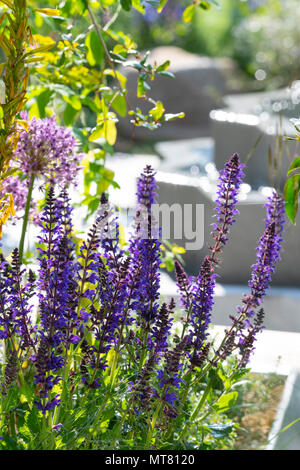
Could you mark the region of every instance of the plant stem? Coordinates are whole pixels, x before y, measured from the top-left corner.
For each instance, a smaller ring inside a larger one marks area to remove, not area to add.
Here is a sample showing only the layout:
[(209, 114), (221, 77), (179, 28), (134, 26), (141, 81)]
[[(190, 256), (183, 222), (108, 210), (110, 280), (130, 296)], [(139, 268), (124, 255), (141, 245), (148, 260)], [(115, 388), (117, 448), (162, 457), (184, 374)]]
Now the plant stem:
[(22, 230), (19, 247), (19, 257), (21, 264), (23, 259), (24, 246), (25, 238), (28, 222), (29, 213), (31, 200), (35, 177), (33, 174), (31, 177), (30, 184), (28, 190), (27, 198), (23, 220)]
[(156, 410), (152, 418), (149, 428), (146, 441), (145, 448), (145, 449), (149, 449), (150, 447), (154, 429), (155, 427), (156, 422), (162, 407), (163, 401), (160, 399), (157, 406)]
[[(194, 411), (190, 417), (189, 421), (193, 423), (196, 419), (211, 389), (212, 385), (211, 380), (207, 385), (205, 390), (199, 402)], [(185, 426), (181, 435), (180, 438), (184, 439), (184, 438), (186, 434), (189, 429), (188, 425), (185, 425)]]

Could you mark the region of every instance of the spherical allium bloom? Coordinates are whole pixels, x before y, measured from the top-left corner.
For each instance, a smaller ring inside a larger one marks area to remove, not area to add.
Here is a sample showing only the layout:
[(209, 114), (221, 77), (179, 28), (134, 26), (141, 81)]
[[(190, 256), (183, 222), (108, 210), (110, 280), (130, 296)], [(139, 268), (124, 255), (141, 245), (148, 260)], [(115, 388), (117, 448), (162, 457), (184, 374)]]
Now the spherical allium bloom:
[[(76, 178), (78, 169), (78, 165), (83, 155), (77, 154), (78, 146), (77, 141), (73, 135), (71, 129), (57, 125), (54, 115), (49, 118), (40, 119), (34, 118), (29, 123), (28, 131), (23, 131), (20, 136), (17, 148), (15, 154), (15, 158), (19, 165), (22, 173), (30, 177), (33, 175), (36, 177), (51, 180), (55, 179), (55, 183), (59, 183), (63, 186), (76, 183)], [(28, 120), (27, 113), (22, 113), (22, 118)]]
[[(13, 195), (15, 209), (17, 217), (23, 217), (28, 190), (32, 177), (39, 181), (41, 186), (50, 181), (62, 187), (68, 186), (72, 184), (77, 185), (77, 173), (80, 168), (79, 163), (83, 156), (83, 154), (78, 153), (78, 143), (72, 133), (72, 129), (57, 125), (54, 115), (53, 117), (41, 119), (34, 118), (29, 122), (27, 113), (23, 112), (21, 115), (22, 119), (28, 121), (28, 130), (21, 131), (17, 148), (14, 154), (14, 167), (17, 173), (8, 177), (4, 182), (2, 190), (3, 194), (10, 193)], [(30, 215), (34, 220), (34, 222), (38, 222), (36, 214), (34, 201), (31, 201), (30, 211)]]
[(11, 193), (13, 196), (14, 206), (17, 213), (17, 217), (19, 216), (18, 211), (25, 208), (28, 189), (28, 180), (21, 180), (18, 175), (11, 175), (3, 181), (3, 185), (0, 197), (1, 199), (2, 195)]

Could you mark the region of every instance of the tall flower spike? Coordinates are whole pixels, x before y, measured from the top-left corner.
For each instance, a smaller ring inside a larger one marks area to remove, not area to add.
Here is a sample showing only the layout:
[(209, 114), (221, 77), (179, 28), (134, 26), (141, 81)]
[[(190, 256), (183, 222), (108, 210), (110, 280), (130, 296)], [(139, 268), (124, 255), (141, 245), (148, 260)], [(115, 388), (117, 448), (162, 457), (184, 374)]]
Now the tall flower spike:
[(12, 266), (10, 274), (11, 278), (10, 289), (10, 294), (7, 301), (13, 320), (13, 330), (18, 336), (20, 343), (20, 349), (24, 350), (28, 348), (33, 348), (34, 351), (36, 342), (35, 335), (36, 326), (33, 326), (32, 322), (31, 313), (33, 306), (29, 304), (30, 299), (33, 295), (34, 285), (35, 279), (32, 272), (29, 272), (28, 283), (23, 286), (23, 276), (26, 270), (21, 268), (18, 250), (17, 248), (13, 251), (12, 258)]
[(110, 205), (108, 199), (103, 192), (101, 198), (99, 214), (104, 214), (103, 226), (101, 236), (101, 245), (103, 252), (104, 257), (108, 266), (111, 270), (118, 271), (120, 266), (121, 260), (124, 255), (124, 251), (120, 249), (119, 242), (119, 224), (118, 217), (114, 210)]
[(192, 324), (192, 328), (189, 332), (193, 338), (194, 350), (191, 360), (193, 364), (199, 364), (203, 362), (204, 358), (204, 354), (200, 351), (204, 345), (207, 328), (210, 322), (210, 313), (213, 303), (214, 279), (213, 271), (220, 261), (219, 256), (227, 242), (230, 228), (235, 221), (235, 217), (238, 212), (236, 206), (238, 199), (238, 194), (244, 175), (243, 171), (244, 165), (240, 163), (239, 155), (234, 153), (226, 164), (224, 170), (220, 171), (216, 211), (217, 223), (212, 224), (214, 229), (213, 234), (214, 244), (209, 247), (209, 253), (205, 258), (200, 269), (200, 273), (198, 277), (189, 279), (181, 265), (177, 261), (175, 265), (177, 285), (181, 295), (181, 301), (187, 313), (186, 324), (184, 331), (186, 330), (186, 326)]
[(256, 262), (252, 267), (252, 272), (251, 279), (248, 284), (251, 288), (250, 301), (251, 306), (257, 306), (261, 304), (263, 295), (264, 297), (271, 281), (272, 274), (275, 270), (276, 263), (279, 259), (279, 254), (281, 247), (281, 238), (276, 232), (276, 227), (275, 222), (271, 222), (266, 228), (263, 235), (260, 240), (258, 245)]
[[(88, 232), (87, 241), (83, 241), (80, 247), (79, 261), (78, 262), (76, 271), (79, 284), (79, 300), (85, 298), (91, 300), (97, 295), (97, 290), (103, 293), (107, 293), (107, 289), (104, 290), (101, 281), (101, 277), (105, 272), (106, 270), (99, 250), (101, 246), (102, 233), (107, 215), (106, 211), (99, 213), (94, 223)], [(84, 320), (88, 320), (89, 316), (88, 312), (82, 310), (81, 314)], [(89, 283), (90, 287), (86, 288)]]
[(64, 359), (61, 350), (62, 345), (68, 346), (70, 342), (76, 342), (79, 338), (71, 336), (71, 331), (76, 324), (76, 298), (74, 288), (74, 282), (73, 245), (69, 240), (70, 232), (70, 211), (66, 197), (56, 199), (53, 188), (50, 188), (41, 222), (42, 234), (40, 238), (41, 245), (40, 249), (40, 267), (38, 284), (40, 289), (39, 298), (39, 307), (41, 322), (38, 332), (41, 342), (35, 360), (37, 371), (34, 382), (42, 387), (41, 398), (47, 400), (46, 404), (37, 399), (37, 406), (45, 412), (59, 404), (59, 396), (51, 397), (51, 390), (62, 378), (58, 375), (64, 364)]
[(141, 269), (139, 283), (133, 297), (136, 301), (136, 308), (141, 318), (150, 323), (154, 320), (159, 308), (158, 300), (159, 296), (160, 277), (159, 273), (160, 263), (160, 241), (153, 237), (152, 230), (153, 223), (152, 219), (151, 208), (156, 199), (156, 192), (155, 173), (151, 167), (147, 166), (139, 178), (138, 185), (137, 197), (139, 208), (136, 215), (135, 224), (135, 234), (130, 243), (129, 251), (133, 262), (133, 269)]
[(11, 270), (8, 262), (4, 258), (2, 254), (0, 254), (0, 340), (2, 339), (7, 340), (12, 334), (10, 322), (10, 318), (9, 305), (7, 300), (9, 293), (12, 280), (11, 279)]
[(242, 333), (240, 339), (239, 343), (240, 361), (240, 367), (246, 367), (249, 361), (251, 355), (255, 350), (254, 344), (257, 339), (257, 335), (263, 328), (264, 314), (264, 310), (260, 309), (256, 317), (254, 318), (253, 323), (248, 329), (246, 333)]
[(209, 259), (214, 265), (219, 263), (218, 255), (222, 252), (222, 247), (227, 243), (230, 226), (235, 222), (235, 217), (238, 213), (236, 206), (238, 200), (237, 198), (240, 186), (243, 180), (244, 175), (243, 171), (244, 165), (240, 163), (239, 155), (235, 153), (226, 164), (224, 170), (220, 171), (219, 181), (217, 195), (217, 204), (216, 211), (217, 223), (213, 223), (214, 232), (213, 237), (215, 241), (214, 245), (210, 247)]
[(173, 312), (175, 305), (174, 299), (172, 298), (169, 305), (164, 302), (160, 308), (151, 331), (151, 339), (149, 342), (153, 348), (153, 353), (156, 357), (156, 361), (159, 362), (162, 354), (168, 347), (168, 339), (172, 325), (173, 318), (170, 318), (170, 316)]
[(1, 385), (2, 391), (2, 395), (6, 395), (13, 382), (16, 378), (18, 373), (17, 362), (17, 352), (13, 350), (14, 351), (9, 351), (9, 354), (7, 363), (5, 368), (3, 382)]
[(192, 295), (191, 291), (192, 285), (184, 269), (178, 260), (175, 260), (175, 273), (177, 282), (177, 286), (181, 295), (181, 302), (184, 308), (187, 310), (190, 308), (191, 303)]
[(151, 385), (151, 375), (153, 372), (155, 364), (155, 355), (152, 354), (146, 363), (143, 367), (137, 378), (135, 383), (132, 388), (132, 398), (136, 405), (134, 410), (138, 413), (142, 410), (149, 411), (150, 409), (151, 400), (155, 395), (155, 389)]
[(265, 220), (266, 224), (273, 222), (275, 223), (275, 232), (278, 234), (282, 234), (284, 226), (286, 220), (285, 213), (285, 205), (284, 200), (281, 195), (274, 191), (271, 197), (269, 197), (267, 202), (265, 206), (267, 213), (267, 217)]
[(159, 386), (162, 390), (162, 399), (165, 403), (164, 413), (169, 416), (174, 418), (177, 416), (175, 408), (175, 403), (177, 399), (176, 389), (179, 389), (182, 378), (180, 377), (182, 368), (182, 360), (183, 354), (190, 350), (191, 345), (189, 337), (185, 335), (176, 346), (171, 350), (167, 350), (165, 353), (165, 363), (163, 368), (158, 371), (157, 378), (159, 382)]
[[(251, 277), (249, 284), (251, 290), (249, 295), (245, 295), (243, 299), (243, 306), (238, 306), (238, 316), (231, 316), (233, 323), (232, 327), (227, 333), (225, 340), (219, 349), (218, 355), (223, 358), (232, 352), (235, 348), (239, 348), (243, 358), (242, 362), (244, 365), (246, 360), (245, 349), (250, 357), (250, 336), (253, 345), (256, 335), (261, 329), (261, 309), (256, 315), (256, 309), (261, 306), (264, 297), (271, 281), (272, 275), (275, 271), (276, 265), (280, 257), (280, 253), (282, 242), (281, 234), (283, 230), (284, 224), (283, 202), (281, 196), (274, 192), (266, 205), (267, 216), (265, 229), (263, 234), (259, 241), (257, 249), (256, 263), (252, 267)], [(247, 337), (243, 331), (248, 329), (249, 333)], [(246, 340), (246, 347), (244, 344)]]
[(201, 267), (200, 272), (193, 287), (191, 328), (190, 333), (191, 342), (193, 346), (193, 351), (191, 360), (193, 364), (198, 363), (200, 359), (202, 350), (206, 345), (206, 341), (208, 334), (207, 330), (210, 324), (211, 315), (211, 311), (213, 304), (213, 298), (215, 286), (215, 273), (214, 275), (211, 261), (206, 257)]
[(263, 295), (265, 295), (270, 283), (273, 272), (274, 273), (277, 261), (280, 259), (280, 252), (283, 240), (281, 236), (284, 226), (285, 221), (284, 202), (282, 197), (274, 191), (273, 195), (268, 200), (266, 205), (267, 217), (265, 221), (265, 230), (263, 235), (260, 239), (257, 249), (256, 263), (252, 267), (251, 280), (248, 282), (251, 289), (251, 295), (245, 300), (253, 306), (257, 306), (261, 304)]

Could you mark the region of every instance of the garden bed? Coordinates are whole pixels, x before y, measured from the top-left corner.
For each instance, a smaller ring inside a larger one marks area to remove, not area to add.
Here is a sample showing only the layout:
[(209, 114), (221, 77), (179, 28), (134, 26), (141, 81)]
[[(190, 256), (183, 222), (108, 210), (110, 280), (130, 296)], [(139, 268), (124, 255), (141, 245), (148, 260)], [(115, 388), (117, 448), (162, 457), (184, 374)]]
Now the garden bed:
[(286, 379), (285, 376), (274, 374), (260, 374), (250, 373), (239, 392), (239, 402), (233, 412), (235, 415), (234, 419), (239, 425), (237, 432), (237, 439), (233, 450), (263, 450), (266, 446), (269, 434), (273, 424), (282, 395)]

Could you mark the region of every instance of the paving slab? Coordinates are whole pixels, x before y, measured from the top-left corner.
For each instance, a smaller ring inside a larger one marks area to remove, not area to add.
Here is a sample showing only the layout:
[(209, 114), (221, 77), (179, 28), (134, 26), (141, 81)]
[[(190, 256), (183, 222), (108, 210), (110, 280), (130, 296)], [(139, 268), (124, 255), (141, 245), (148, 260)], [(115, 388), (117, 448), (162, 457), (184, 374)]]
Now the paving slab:
[[(223, 108), (212, 110), (210, 114), (211, 135), (215, 143), (214, 159), (218, 169), (222, 168), (229, 154), (235, 152), (239, 153), (242, 161), (247, 163), (246, 181), (255, 188), (261, 185), (271, 185), (280, 184), (283, 188), (286, 178), (286, 173), (291, 161), (299, 153), (299, 143), (286, 139), (286, 137), (293, 137), (296, 131), (289, 119), (299, 117), (299, 110), (300, 82), (295, 81), (291, 87), (267, 92), (247, 93), (225, 96), (223, 100), (225, 105)], [(270, 159), (274, 160), (271, 169)], [(276, 159), (276, 171), (274, 163)]]
[[(255, 350), (249, 362), (249, 366), (253, 372), (262, 373), (276, 373), (276, 374), (288, 376), (293, 369), (300, 369), (300, 332), (290, 332), (265, 329), (257, 336), (257, 340), (255, 344)], [(217, 339), (216, 344), (222, 339), (224, 330), (229, 327), (228, 326), (216, 324), (212, 328), (211, 335)], [(300, 415), (300, 408), (299, 410), (299, 417)]]
[[(295, 333), (300, 334), (300, 288), (278, 287), (270, 287), (264, 299), (263, 305), (265, 312), (264, 326), (269, 330)], [(230, 285), (217, 283), (215, 291), (214, 304), (212, 310), (212, 324), (231, 325), (230, 315), (235, 314), (237, 307), (241, 305), (244, 294), (248, 294), (250, 290), (247, 285)], [(174, 297), (179, 308), (180, 305), (179, 296), (176, 283), (167, 272), (161, 272), (161, 291), (162, 295), (168, 298)]]

